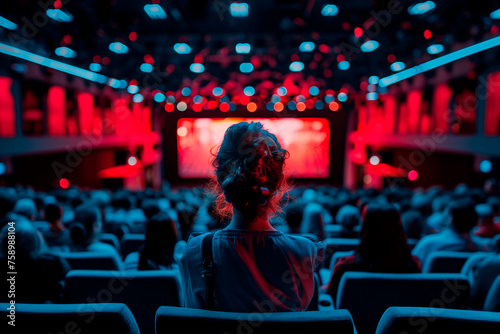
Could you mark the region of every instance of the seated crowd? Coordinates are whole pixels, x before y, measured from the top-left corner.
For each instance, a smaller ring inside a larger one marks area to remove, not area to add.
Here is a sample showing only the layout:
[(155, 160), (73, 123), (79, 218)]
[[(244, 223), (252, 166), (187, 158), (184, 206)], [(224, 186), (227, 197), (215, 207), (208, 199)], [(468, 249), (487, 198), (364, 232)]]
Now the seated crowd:
[[(64, 284), (73, 269), (69, 264), (70, 254), (77, 253), (91, 258), (97, 254), (112, 257), (120, 271), (168, 270), (179, 275), (182, 303), (184, 307), (232, 312), (275, 312), (312, 310), (315, 304), (319, 305), (319, 295), (330, 296), (334, 305), (344, 276), (353, 271), (368, 273), (410, 273), (419, 276), (432, 253), (443, 251), (490, 254), (467, 266), (471, 289), (471, 308), (481, 310), (490, 286), (500, 274), (499, 211), (499, 183), (495, 180), (488, 180), (482, 189), (461, 184), (451, 191), (436, 186), (428, 189), (410, 189), (394, 186), (381, 190), (360, 188), (353, 191), (329, 186), (290, 186), (284, 172), (285, 161), (289, 154), (280, 144), (276, 136), (264, 129), (262, 124), (241, 122), (229, 127), (212, 163), (216, 177), (208, 183), (208, 189), (184, 188), (172, 192), (166, 185), (159, 192), (149, 189), (134, 192), (122, 189), (113, 192), (73, 188), (45, 193), (22, 187), (0, 189), (1, 254), (3, 263), (13, 255), (12, 232), (15, 231), (15, 258), (18, 277), (16, 284), (16, 303), (63, 303)], [(133, 235), (143, 235), (141, 247), (129, 253), (121, 253), (117, 242), (103, 238), (103, 233), (114, 236), (115, 240), (124, 240)], [(329, 240), (350, 240), (351, 252), (333, 262), (337, 245), (329, 247)], [(3, 291), (8, 291), (8, 276), (2, 279)], [(328, 276), (321, 274), (321, 269), (332, 268)], [(9, 302), (4, 293), (0, 302)]]
[[(500, 221), (498, 188), (469, 188), (463, 184), (448, 192), (438, 187), (412, 190), (400, 188), (382, 190), (360, 189), (353, 191), (326, 186), (296, 186), (284, 201), (283, 212), (272, 219), (271, 223), (275, 229), (284, 233), (311, 236), (320, 241), (331, 237), (360, 239), (359, 247), (350, 255), (340, 258), (333, 268), (330, 281), (322, 283), (322, 292), (330, 294), (334, 301), (341, 275), (347, 271), (359, 271), (401, 273), (421, 272), (423, 262), (433, 251), (489, 252), (497, 255), (479, 260), (468, 272), (472, 282), (472, 307), (480, 309), (491, 284), (500, 273)], [(189, 236), (194, 232), (216, 231), (228, 224), (213, 215), (214, 199), (198, 188), (183, 188), (178, 191), (153, 191), (149, 189), (141, 192), (69, 189), (49, 192), (36, 192), (28, 187), (0, 188), (0, 220), (2, 224), (2, 256), (7, 257), (7, 222), (16, 221), (16, 254), (19, 276), (17, 301), (33, 303), (61, 303), (61, 294), (65, 276), (71, 268), (60, 254), (64, 252), (94, 252), (111, 255), (121, 261), (125, 260), (117, 248), (100, 240), (101, 232), (115, 234), (118, 239), (129, 233), (145, 235), (144, 245), (132, 255), (137, 257), (131, 269), (144, 270), (179, 269), (178, 262)], [(334, 225), (340, 227), (331, 232), (329, 227)]]

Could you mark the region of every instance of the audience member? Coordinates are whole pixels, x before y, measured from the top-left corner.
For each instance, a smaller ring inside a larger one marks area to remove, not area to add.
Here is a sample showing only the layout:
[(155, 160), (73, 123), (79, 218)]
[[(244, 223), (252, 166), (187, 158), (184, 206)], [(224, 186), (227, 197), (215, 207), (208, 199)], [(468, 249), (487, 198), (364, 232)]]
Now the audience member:
[[(70, 269), (66, 261), (55, 255), (48, 253), (48, 250), (41, 235), (31, 223), (25, 218), (18, 218), (15, 223), (9, 223), (4, 226), (0, 232), (1, 252), (1, 263), (7, 264), (7, 260), (12, 253), (9, 250), (9, 240), (11, 240), (9, 232), (15, 230), (15, 258), (12, 260), (15, 264), (15, 282), (9, 281), (10, 276), (7, 270), (3, 270), (1, 287), (3, 292), (0, 297), (0, 301), (4, 302), (8, 302), (13, 299), (18, 303), (56, 303), (61, 302), (63, 288), (63, 284), (66, 274)], [(15, 284), (15, 297), (8, 297), (10, 283)]]
[(401, 222), (400, 213), (393, 204), (381, 203), (370, 203), (366, 207), (362, 215), (362, 225), (360, 233), (360, 243), (354, 255), (340, 258), (334, 267), (331, 278), (328, 284), (322, 288), (332, 297), (335, 302), (339, 281), (345, 272), (350, 271), (382, 272), (389, 273), (413, 273), (420, 272), (420, 264), (419, 260), (411, 255), (404, 231)]
[(492, 206), (486, 203), (482, 203), (475, 206), (476, 213), (477, 213), (479, 218), (478, 225), (478, 230), (474, 231), (474, 235), (486, 238), (490, 238), (500, 233), (500, 222), (494, 223), (494, 214)]
[(147, 224), (145, 236), (145, 242), (139, 252), (138, 270), (178, 269), (178, 265), (175, 263), (174, 256), (174, 251), (177, 241), (178, 235), (175, 223), (166, 213), (158, 213), (158, 214), (150, 218)]
[(70, 249), (71, 241), (69, 231), (62, 223), (62, 217), (63, 213), (61, 204), (56, 203), (49, 203), (44, 206), (43, 211), (43, 219), (48, 222), (49, 222), (50, 226), (49, 230), (43, 232), (43, 236), (45, 240), (48, 247), (53, 250), (62, 251), (67, 251)]
[(29, 220), (34, 222), (37, 212), (35, 202), (30, 198), (21, 198), (16, 201), (13, 211), (17, 214), (23, 216)]
[(245, 312), (301, 311), (306, 310), (314, 295), (314, 269), (318, 260), (318, 245), (307, 238), (283, 233), (275, 230), (268, 220), (279, 210), (280, 200), (288, 188), (283, 169), (288, 152), (282, 148), (275, 135), (263, 129), (260, 123), (241, 123), (229, 126), (213, 162), (216, 178), (214, 185), (218, 193), (218, 211), (222, 217), (232, 217), (230, 223), (223, 229), (213, 233), (212, 247), (207, 248), (213, 250), (213, 282), (213, 294), (207, 295), (205, 279), (202, 275), (203, 266), (202, 243), (209, 234), (191, 234), (180, 263), (185, 300), (185, 306), (195, 308), (210, 308), (210, 297), (215, 298), (215, 309), (224, 311)]
[(324, 239), (325, 235), (323, 213), (323, 207), (319, 203), (313, 202), (306, 204), (304, 209), (303, 216), (300, 228), (300, 233), (309, 234), (316, 236), (320, 241)]
[(423, 235), (425, 224), (424, 218), (422, 214), (416, 210), (412, 209), (407, 211), (402, 214), (402, 225), (408, 239), (416, 239), (416, 240), (420, 239)]
[(471, 257), (467, 266), (464, 266), (464, 271), (461, 272), (468, 277), (471, 284), (471, 302), (470, 304), (471, 308), (481, 310), (483, 306), (487, 294), (493, 282), (500, 274), (500, 249), (497, 249), (497, 254), (489, 256), (483, 256), (479, 254), (475, 257)]
[(473, 252), (481, 250), (488, 251), (488, 247), (482, 242), (475, 237), (471, 235), (471, 230), (477, 225), (478, 216), (475, 210), (473, 201), (468, 199), (456, 199), (448, 206), (448, 227), (439, 233), (425, 236), (418, 242), (412, 251), (412, 254), (417, 256), (423, 263), (431, 252), (440, 250), (453, 251)]
[(102, 219), (100, 211), (93, 205), (89, 204), (85, 204), (76, 208), (74, 217), (75, 221), (70, 224), (70, 237), (72, 241), (71, 250), (74, 251), (80, 251), (97, 252), (101, 254), (108, 254), (114, 257), (119, 264), (121, 262), (121, 258), (117, 250), (112, 246), (106, 243), (100, 242), (98, 238), (102, 230)]
[(347, 204), (341, 207), (338, 211), (335, 217), (335, 222), (343, 227), (342, 228), (339, 233), (338, 237), (345, 238), (359, 238), (359, 232), (356, 228), (361, 225), (361, 215), (359, 209), (355, 206)]

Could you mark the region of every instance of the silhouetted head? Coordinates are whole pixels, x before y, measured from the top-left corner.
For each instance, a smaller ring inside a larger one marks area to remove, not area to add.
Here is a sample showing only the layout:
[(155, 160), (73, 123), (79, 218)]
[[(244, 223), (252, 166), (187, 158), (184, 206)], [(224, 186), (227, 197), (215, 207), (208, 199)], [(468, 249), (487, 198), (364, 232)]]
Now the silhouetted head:
[(62, 217), (62, 206), (56, 203), (49, 203), (44, 206), (43, 210), (43, 214), (44, 220), (48, 221), (50, 224), (54, 224), (58, 222)]
[(241, 122), (231, 126), (226, 130), (223, 141), (218, 150), (212, 163), (215, 169), (216, 187), (220, 194), (217, 200), (218, 213), (224, 217), (231, 216), (233, 207), (239, 210), (246, 216), (251, 219), (276, 213), (279, 208), (279, 202), (282, 197), (286, 188), (286, 179), (284, 173), (285, 160), (288, 156), (288, 152), (282, 148), (275, 135), (263, 129), (262, 123), (252, 123)]
[(335, 217), (335, 222), (340, 225), (341, 225), (344, 230), (349, 231), (353, 231), (353, 229), (361, 223), (361, 215), (358, 207), (348, 204), (341, 207), (338, 211)]
[(167, 267), (173, 263), (173, 255), (178, 236), (178, 233), (175, 222), (165, 213), (159, 213), (151, 218), (147, 224), (146, 229), (144, 246), (140, 252), (139, 269), (152, 269), (156, 268), (160, 265)]
[(14, 209), (13, 211), (18, 214), (23, 216), (32, 221), (35, 219), (36, 213), (37, 211), (35, 202), (30, 198), (22, 198), (18, 200), (17, 200), (15, 204)]
[(457, 199), (451, 203), (448, 207), (448, 212), (450, 216), (450, 220), (451, 226), (456, 232), (461, 233), (466, 233), (470, 232), (473, 227), (475, 227), (478, 221), (478, 215), (475, 209), (475, 204), (472, 200), (468, 199)]
[(401, 222), (400, 213), (394, 205), (386, 203), (370, 203), (365, 209), (363, 213), (363, 222), (360, 234), (360, 241), (357, 257), (358, 264), (368, 270), (393, 272), (406, 271), (415, 265), (412, 259), (403, 228)]
[[(5, 225), (0, 232), (1, 248), (2, 255), (5, 257), (9, 254), (9, 240), (13, 240), (9, 236), (15, 235), (15, 255), (17, 258), (28, 257), (34, 257), (45, 250), (45, 244), (43, 238), (39, 232), (30, 221), (23, 217), (16, 220), (14, 225), (8, 224)], [(14, 234), (9, 234), (9, 232), (15, 231)]]
[(102, 229), (102, 220), (101, 213), (97, 207), (88, 205), (82, 205), (76, 208), (74, 216), (74, 222), (70, 226), (70, 236), (74, 245), (78, 248), (84, 248), (94, 242)]
[(422, 214), (417, 210), (412, 209), (404, 212), (402, 216), (402, 220), (403, 228), (408, 238), (414, 239), (418, 239), (422, 236), (424, 229), (425, 222)]

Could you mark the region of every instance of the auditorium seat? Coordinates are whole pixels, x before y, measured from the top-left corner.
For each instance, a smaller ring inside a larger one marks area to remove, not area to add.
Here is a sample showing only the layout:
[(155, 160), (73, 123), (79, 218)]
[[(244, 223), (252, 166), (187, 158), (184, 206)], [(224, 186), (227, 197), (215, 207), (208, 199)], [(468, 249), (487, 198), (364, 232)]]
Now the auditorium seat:
[[(109, 303), (97, 304), (93, 303), (73, 304), (31, 304), (15, 303), (15, 327), (12, 327), (13, 331), (8, 331), (3, 333), (55, 333), (103, 334), (114, 333), (140, 334), (140, 332), (136, 321), (130, 310), (125, 304), (119, 303)], [(6, 303), (0, 303), (0, 315), (4, 323), (2, 324), (3, 328), (8, 328), (7, 321), (9, 321), (10, 304)]]
[(330, 259), (330, 261), (327, 268), (320, 268), (319, 272), (322, 285), (326, 284), (330, 281), (333, 271), (335, 265), (341, 257), (345, 257), (350, 256), (354, 254), (354, 250), (349, 250), (351, 251), (338, 251), (334, 253), (333, 254)]
[(112, 246), (121, 254), (121, 251), (120, 242), (117, 236), (111, 233), (101, 233), (99, 236), (99, 241), (106, 243)]
[(102, 302), (123, 303), (127, 305), (136, 319), (142, 334), (154, 333), (154, 315), (159, 306), (181, 306), (183, 300), (179, 273), (175, 271), (164, 270), (127, 272), (86, 270), (74, 270), (69, 272), (66, 277), (64, 291), (64, 302), (71, 303)]
[(334, 333), (339, 334), (356, 332), (350, 313), (346, 310), (311, 311), (299, 312), (257, 313), (258, 312), (247, 313), (227, 312), (164, 306), (158, 309), (155, 316), (156, 328), (156, 334), (193, 333), (253, 333), (268, 334), (285, 333), (289, 334), (320, 333)]
[[(492, 284), (486, 297), (484, 304), (483, 310), (486, 311), (491, 311), (500, 312), (500, 276), (498, 276)], [(500, 313), (498, 316), (500, 317)]]
[(143, 244), (144, 244), (145, 236), (144, 234), (136, 234), (128, 233), (123, 235), (121, 239), (121, 246), (122, 254), (123, 258), (124, 258), (129, 254), (133, 252), (138, 251)]
[(122, 263), (121, 259), (111, 255), (106, 254), (102, 254), (95, 252), (84, 252), (60, 252), (56, 253), (67, 261), (71, 269), (82, 269), (105, 270), (122, 270), (123, 263)]
[(424, 262), (422, 269), (422, 273), (460, 273), (463, 266), (467, 259), (477, 253), (473, 252), (444, 251), (435, 251), (431, 252)]
[(493, 334), (500, 333), (500, 317), (498, 313), (473, 310), (462, 310), (442, 308), (414, 307), (389, 307), (383, 314), (378, 324), (375, 334), (398, 334), (402, 333), (413, 334), (431, 334), (454, 333), (470, 333)]
[(453, 273), (441, 273), (425, 274), (421, 273), (409, 274), (376, 273), (360, 272), (347, 272), (341, 277), (335, 304), (337, 309), (348, 309), (352, 315), (357, 328), (360, 334), (373, 333), (380, 318), (385, 310), (391, 306), (411, 306), (468, 309), (470, 301), (470, 284), (464, 275)]
[(324, 254), (323, 265), (328, 268), (331, 258), (335, 252), (342, 251), (353, 251), (358, 247), (359, 243), (359, 239), (339, 238), (328, 238), (323, 241), (324, 245)]
[(123, 270), (136, 270), (138, 269), (139, 257), (139, 252), (131, 252), (133, 253), (129, 253), (125, 258), (123, 262)]

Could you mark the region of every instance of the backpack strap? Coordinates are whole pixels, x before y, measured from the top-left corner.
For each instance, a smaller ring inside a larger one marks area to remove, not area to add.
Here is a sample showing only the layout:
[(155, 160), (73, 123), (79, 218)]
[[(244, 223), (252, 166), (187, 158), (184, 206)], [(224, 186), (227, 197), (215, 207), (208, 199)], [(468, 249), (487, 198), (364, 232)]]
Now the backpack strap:
[(211, 310), (215, 310), (214, 289), (213, 264), (213, 252), (212, 245), (213, 233), (208, 233), (204, 238), (202, 242), (202, 260), (203, 258), (202, 267), (202, 276), (205, 280), (206, 284), (206, 293), (205, 308)]

